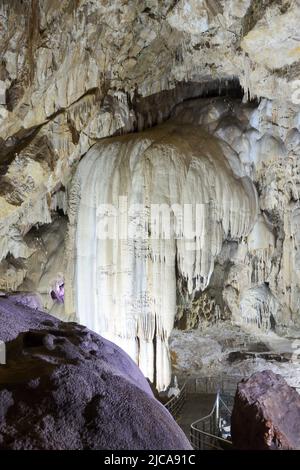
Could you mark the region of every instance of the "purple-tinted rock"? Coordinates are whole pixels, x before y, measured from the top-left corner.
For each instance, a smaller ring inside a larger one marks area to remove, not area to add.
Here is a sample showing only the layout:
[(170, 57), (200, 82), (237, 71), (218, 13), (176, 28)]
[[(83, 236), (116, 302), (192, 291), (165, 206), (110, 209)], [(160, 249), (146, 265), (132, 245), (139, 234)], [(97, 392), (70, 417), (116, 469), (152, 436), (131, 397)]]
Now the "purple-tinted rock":
[(74, 323), (64, 323), (44, 313), (13, 303), (8, 299), (0, 298), (0, 339), (6, 342), (7, 350), (7, 364), (0, 367), (0, 449), (158, 449), (191, 449), (190, 445), (183, 433), (167, 410), (154, 398), (146, 379), (128, 355), (115, 345), (84, 327)]
[(50, 294), (52, 299), (55, 300), (60, 303), (64, 303), (64, 282), (59, 282), (57, 281), (54, 288), (51, 292)]
[(279, 449), (283, 450), (294, 449), (300, 449), (300, 396), (297, 391), (288, 385), (282, 376), (275, 374), (269, 370), (255, 373), (250, 378), (239, 383), (237, 389), (231, 421), (231, 431), (233, 444), (236, 449), (251, 450), (266, 450)]

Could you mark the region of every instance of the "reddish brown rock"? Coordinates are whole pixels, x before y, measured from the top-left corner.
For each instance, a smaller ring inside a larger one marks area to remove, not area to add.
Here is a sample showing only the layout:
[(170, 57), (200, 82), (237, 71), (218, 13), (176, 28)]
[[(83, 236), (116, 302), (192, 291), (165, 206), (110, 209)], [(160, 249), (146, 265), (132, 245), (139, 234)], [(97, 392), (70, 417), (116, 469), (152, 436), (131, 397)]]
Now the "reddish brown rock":
[(236, 449), (251, 450), (281, 450), (300, 449), (300, 396), (297, 391), (288, 385), (282, 376), (275, 374), (269, 370), (255, 373), (250, 378), (239, 383), (237, 389), (232, 416), (231, 430), (233, 443)]

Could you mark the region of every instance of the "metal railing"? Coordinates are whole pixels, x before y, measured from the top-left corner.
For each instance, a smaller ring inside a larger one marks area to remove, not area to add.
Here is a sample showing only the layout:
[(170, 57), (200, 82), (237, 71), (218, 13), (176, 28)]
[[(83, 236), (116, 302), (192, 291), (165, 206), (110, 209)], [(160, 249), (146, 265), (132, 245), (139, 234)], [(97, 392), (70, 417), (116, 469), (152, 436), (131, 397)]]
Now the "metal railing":
[(195, 450), (228, 450), (232, 448), (232, 444), (230, 434), (230, 425), (231, 411), (218, 391), (211, 413), (207, 416), (200, 419), (192, 423), (190, 430), (190, 440), (192, 445)]
[(187, 387), (187, 393), (198, 394), (214, 394), (218, 392), (218, 391), (222, 394), (231, 395), (235, 395), (237, 385), (244, 377), (240, 375), (233, 376), (225, 375), (224, 376), (220, 375), (221, 376), (208, 376), (193, 378), (188, 379), (186, 383)]
[[(187, 400), (187, 395), (192, 394), (216, 394), (216, 398), (212, 410), (210, 414), (197, 420), (191, 424), (190, 431), (190, 441), (195, 450), (226, 450), (232, 448), (230, 433), (231, 416), (237, 384), (245, 377), (241, 376), (229, 376), (218, 376), (191, 378), (186, 381), (181, 388), (179, 394), (171, 398), (165, 405), (165, 406), (175, 419), (178, 417), (183, 407)], [(300, 393), (300, 388), (295, 389)], [(226, 428), (227, 432), (223, 432)]]
[[(249, 376), (235, 375), (222, 375), (218, 376), (206, 376), (194, 378), (189, 378), (186, 382), (186, 393), (188, 394), (192, 393), (193, 394), (214, 394), (220, 391), (221, 395), (227, 395), (234, 396), (236, 391), (237, 385), (241, 380), (249, 378)], [(300, 394), (300, 387), (295, 386), (291, 385), (296, 391)]]
[(179, 393), (171, 398), (164, 406), (165, 406), (175, 419), (177, 418), (181, 411), (186, 401), (187, 389), (186, 384), (187, 386), (186, 381), (181, 388)]
[[(201, 418), (191, 424), (190, 433), (190, 438), (192, 446), (197, 450), (223, 450), (232, 448), (232, 444), (230, 435), (231, 413), (234, 401), (234, 396), (236, 391), (237, 385), (244, 377), (240, 375), (232, 376), (226, 375), (222, 376), (201, 377), (190, 379), (188, 383), (188, 393), (211, 394), (216, 394), (216, 398), (212, 410), (209, 415)], [(224, 434), (224, 427), (228, 432)]]
[(175, 418), (177, 418), (181, 411), (187, 399), (187, 395), (191, 393), (208, 394), (212, 394), (216, 393), (220, 390), (223, 394), (230, 395), (234, 395), (236, 388), (237, 383), (244, 377), (236, 376), (227, 376), (223, 378), (219, 376), (213, 376), (211, 377), (207, 377), (191, 378), (185, 381), (178, 395), (174, 396), (168, 401), (164, 405), (172, 415)]

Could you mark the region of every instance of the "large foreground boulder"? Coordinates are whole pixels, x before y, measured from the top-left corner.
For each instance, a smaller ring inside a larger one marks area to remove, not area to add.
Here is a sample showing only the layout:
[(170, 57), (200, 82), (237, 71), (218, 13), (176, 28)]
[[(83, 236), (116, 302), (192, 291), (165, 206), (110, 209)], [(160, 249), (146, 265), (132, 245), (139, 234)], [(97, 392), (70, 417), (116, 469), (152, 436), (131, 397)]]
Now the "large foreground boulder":
[(275, 374), (269, 370), (255, 373), (250, 378), (239, 383), (237, 389), (232, 416), (231, 429), (233, 443), (235, 448), (240, 449), (265, 450), (280, 449), (284, 450), (291, 449), (300, 449), (300, 397), (296, 390), (288, 385), (282, 376)]
[(136, 365), (120, 348), (84, 327), (74, 323), (64, 323), (48, 315), (26, 307), (16, 305), (8, 299), (0, 298), (0, 339), (6, 342), (7, 356), (7, 365), (0, 365), (0, 449), (158, 449), (191, 449), (189, 442), (170, 414), (154, 397), (146, 380)]

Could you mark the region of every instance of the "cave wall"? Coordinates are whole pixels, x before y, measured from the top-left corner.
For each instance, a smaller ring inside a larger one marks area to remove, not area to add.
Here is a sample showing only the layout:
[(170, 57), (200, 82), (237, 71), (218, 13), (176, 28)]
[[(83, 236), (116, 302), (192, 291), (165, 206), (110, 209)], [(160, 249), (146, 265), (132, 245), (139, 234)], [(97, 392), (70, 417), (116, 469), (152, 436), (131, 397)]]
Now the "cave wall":
[[(70, 293), (73, 285), (75, 308), (66, 303), (66, 309), (76, 310), (80, 322), (123, 347), (139, 364), (145, 375), (156, 382), (159, 390), (166, 388), (171, 379), (168, 346), (168, 341), (174, 324), (178, 295), (191, 303), (197, 293), (204, 291), (210, 282), (216, 256), (220, 253), (224, 240), (239, 240), (250, 233), (257, 217), (257, 200), (256, 189), (236, 158), (235, 152), (226, 147), (227, 153), (222, 147), (225, 143), (199, 126), (182, 122), (183, 118), (179, 115), (166, 123), (145, 132), (107, 139), (93, 147), (81, 161), (73, 181), (70, 197), (72, 201), (74, 226), (70, 225), (69, 240), (74, 240), (68, 251), (75, 253), (74, 270), (68, 274), (66, 288)], [(227, 106), (221, 100), (216, 103), (221, 115), (226, 114)], [(199, 102), (194, 114), (199, 112)], [(204, 106), (202, 116), (207, 112)]]
[[(172, 118), (184, 126), (198, 126), (213, 139), (219, 139), (223, 155), (239, 178), (246, 178), (255, 186), (257, 195), (257, 212), (250, 231), (235, 238), (222, 233), (222, 247), (216, 254), (208, 284), (191, 297), (186, 294), (182, 276), (177, 279), (177, 307), (175, 321), (189, 328), (206, 319), (225, 318), (266, 329), (274, 322), (279, 325), (299, 324), (299, 291), (300, 287), (299, 234), (300, 213), (299, 202), (300, 105), (299, 68), (300, 53), (298, 28), (300, 13), (298, 0), (274, 1), (238, 0), (178, 0), (129, 0), (62, 0), (0, 0), (0, 292), (21, 293), (26, 299), (34, 292), (43, 307), (65, 319), (76, 319), (76, 291), (74, 287), (76, 256), (74, 245), (77, 205), (74, 189), (78, 165), (101, 151), (102, 139), (144, 130)], [(65, 282), (65, 304), (50, 293)], [(233, 99), (235, 91), (243, 102)], [(181, 139), (191, 139), (188, 132)]]

